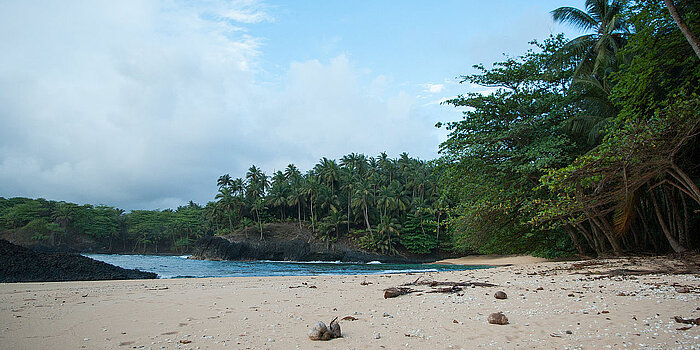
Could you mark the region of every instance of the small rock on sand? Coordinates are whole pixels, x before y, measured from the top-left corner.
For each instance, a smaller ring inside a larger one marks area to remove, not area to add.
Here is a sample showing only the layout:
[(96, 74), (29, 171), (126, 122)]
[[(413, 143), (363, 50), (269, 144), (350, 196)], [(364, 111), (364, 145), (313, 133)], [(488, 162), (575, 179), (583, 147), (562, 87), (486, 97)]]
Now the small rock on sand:
[(501, 291), (497, 291), (494, 295), (495, 298), (498, 299), (507, 299), (507, 294), (505, 292)]
[(690, 291), (688, 287), (686, 287), (680, 286), (682, 287), (677, 287), (675, 288), (677, 293), (689, 293)]
[(491, 324), (505, 325), (509, 323), (507, 317), (501, 312), (497, 312), (499, 313), (493, 313), (488, 316), (488, 322)]

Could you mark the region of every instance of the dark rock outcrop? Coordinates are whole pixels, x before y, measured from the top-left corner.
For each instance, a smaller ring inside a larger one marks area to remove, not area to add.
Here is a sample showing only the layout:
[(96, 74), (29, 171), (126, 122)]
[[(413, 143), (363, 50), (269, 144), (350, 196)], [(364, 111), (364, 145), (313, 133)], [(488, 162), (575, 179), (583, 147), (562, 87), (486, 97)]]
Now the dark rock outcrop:
[(327, 261), (360, 262), (380, 261), (384, 263), (420, 263), (432, 260), (427, 259), (418, 259), (399, 256), (377, 254), (358, 250), (342, 245), (338, 245), (332, 248), (327, 248), (325, 243), (320, 242), (310, 243), (301, 237), (285, 240), (256, 241), (252, 240), (231, 241), (222, 237), (208, 236), (199, 240), (193, 250), (194, 258), (212, 260), (262, 260), (285, 261)]
[(5, 240), (0, 240), (0, 282), (28, 282), (51, 281), (98, 280), (143, 279), (150, 279), (158, 277), (155, 273), (141, 271), (137, 270), (125, 269), (76, 254), (60, 253), (41, 253), (11, 243)]

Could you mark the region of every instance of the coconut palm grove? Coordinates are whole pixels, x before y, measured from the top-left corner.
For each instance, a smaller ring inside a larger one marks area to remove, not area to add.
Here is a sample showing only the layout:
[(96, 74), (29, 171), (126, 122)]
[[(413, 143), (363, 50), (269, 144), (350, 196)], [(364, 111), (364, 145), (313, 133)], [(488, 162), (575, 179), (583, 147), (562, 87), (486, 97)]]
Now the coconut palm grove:
[(476, 65), (477, 73), (459, 77), (460, 82), (493, 88), (489, 94), (466, 93), (443, 102), (455, 108), (455, 118), (435, 126), (449, 130), (437, 159), (421, 160), (404, 153), (398, 155), (349, 153), (339, 159), (322, 158), (312, 169), (300, 169), (292, 163), (280, 170), (262, 169), (252, 164), (245, 174), (224, 174), (210, 183), (219, 190), (208, 204), (191, 203), (174, 209), (125, 211), (116, 207), (27, 198), (0, 198), (0, 229), (7, 235), (25, 235), (33, 241), (54, 245), (86, 238), (100, 243), (107, 251), (128, 252), (180, 253), (189, 251), (201, 237), (215, 235), (265, 241), (267, 225), (282, 223), (311, 233), (314, 238), (330, 246), (341, 242), (382, 254), (498, 253), (526, 253), (548, 257), (572, 255), (602, 256), (647, 253), (681, 252), (700, 249), (700, 138), (700, 1), (657, 1), (587, 0), (585, 8), (561, 7), (550, 12), (554, 20), (586, 31), (575, 39), (558, 35), (531, 41), (531, 49), (521, 56), (505, 56), (504, 61)]

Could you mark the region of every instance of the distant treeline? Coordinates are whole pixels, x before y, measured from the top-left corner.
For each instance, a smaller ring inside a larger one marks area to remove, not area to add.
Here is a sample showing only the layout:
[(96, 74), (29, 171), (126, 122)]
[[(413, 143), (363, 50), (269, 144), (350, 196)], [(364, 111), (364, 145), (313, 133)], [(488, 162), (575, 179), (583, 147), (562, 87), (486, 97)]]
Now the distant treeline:
[(174, 210), (137, 210), (129, 212), (114, 207), (86, 205), (27, 198), (0, 198), (0, 229), (30, 236), (32, 240), (55, 246), (67, 242), (73, 242), (79, 236), (87, 236), (100, 243), (107, 251), (148, 252), (186, 252), (195, 241), (205, 235), (229, 235), (247, 233), (246, 227), (255, 227), (260, 236), (255, 239), (264, 239), (263, 224), (274, 222), (294, 222), (309, 229), (315, 236), (328, 244), (343, 239), (368, 250), (386, 253), (395, 253), (397, 248), (424, 254), (451, 247), (450, 235), (444, 235), (445, 199), (441, 198), (433, 163), (411, 158), (405, 153), (393, 160), (383, 153), (376, 158), (358, 154), (345, 155), (340, 162), (324, 158), (312, 169), (303, 173), (293, 164), (269, 177), (257, 166), (251, 166), (244, 178), (232, 179), (228, 174), (220, 177), (217, 182), (219, 189), (215, 202), (210, 202), (203, 206), (191, 202)]
[(233, 179), (227, 173), (218, 179), (219, 190), (212, 217), (218, 232), (231, 233), (239, 226), (258, 225), (260, 239), (264, 239), (262, 223), (273, 221), (297, 221), (300, 226), (305, 222), (316, 236), (328, 243), (344, 238), (351, 239), (362, 248), (383, 253), (395, 253), (398, 246), (414, 253), (429, 253), (443, 246), (449, 247), (451, 243), (450, 237), (444, 234), (446, 199), (441, 196), (434, 163), (411, 158), (405, 152), (396, 159), (389, 158), (385, 152), (374, 158), (352, 153), (341, 158), (340, 162), (323, 157), (312, 169), (303, 174), (293, 163), (269, 176), (255, 166), (251, 166), (244, 178)]
[(127, 213), (122, 209), (106, 206), (80, 205), (72, 203), (52, 201), (41, 199), (15, 198), (7, 199), (0, 197), (0, 229), (27, 237), (36, 242), (56, 246), (67, 244), (71, 246), (78, 245), (84, 236), (93, 239), (101, 249), (113, 252), (137, 252), (174, 253), (187, 251), (197, 239), (207, 234), (214, 234), (206, 219), (205, 208), (191, 202), (186, 206), (179, 207), (175, 210), (137, 210)]

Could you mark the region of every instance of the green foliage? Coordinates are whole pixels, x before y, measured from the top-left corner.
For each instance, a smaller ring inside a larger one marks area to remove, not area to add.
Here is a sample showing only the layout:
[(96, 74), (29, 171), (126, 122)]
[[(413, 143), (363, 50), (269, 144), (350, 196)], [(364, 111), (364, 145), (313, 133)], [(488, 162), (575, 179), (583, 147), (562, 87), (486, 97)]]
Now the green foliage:
[[(628, 14), (629, 21), (636, 30), (635, 34), (630, 36), (628, 43), (620, 54), (629, 58), (627, 63), (622, 66), (622, 70), (614, 75), (616, 83), (612, 90), (611, 99), (621, 110), (619, 123), (632, 119), (650, 117), (657, 110), (666, 106), (671, 101), (700, 93), (700, 62), (673, 20), (663, 2), (649, 0), (635, 1)], [(691, 1), (678, 3), (677, 7), (684, 15), (686, 23), (694, 33), (700, 32), (700, 3)]]
[(22, 230), (31, 234), (31, 240), (42, 241), (49, 239), (53, 234), (60, 234), (65, 231), (58, 225), (54, 223), (50, 222), (44, 218), (40, 218), (38, 219), (34, 219), (25, 225)]
[(384, 254), (395, 254), (396, 250), (390, 240), (388, 236), (375, 231), (371, 232), (365, 231), (360, 230), (355, 232), (360, 235), (358, 241), (359, 246), (364, 249), (369, 251), (376, 252)]
[(545, 243), (548, 235), (561, 233), (534, 229), (527, 224), (532, 219), (531, 203), (547, 198), (550, 194), (538, 188), (538, 180), (549, 168), (562, 166), (571, 161), (579, 149), (561, 128), (564, 121), (576, 112), (565, 95), (568, 81), (571, 77), (571, 71), (552, 71), (549, 67), (549, 58), (563, 46), (565, 41), (562, 36), (548, 38), (542, 45), (534, 41), (537, 51), (531, 50), (522, 57), (495, 64), (492, 70), (482, 69), (481, 75), (463, 77), (465, 81), (503, 88), (487, 95), (468, 94), (446, 102), (457, 107), (468, 107), (461, 121), (448, 123), (449, 137), (442, 145), (441, 175), (445, 184), (444, 189), (453, 202), (458, 203), (452, 212), (451, 229), (458, 237), (457, 249), (501, 254), (530, 251)]
[(437, 240), (435, 223), (428, 221), (426, 217), (422, 215), (421, 216), (411, 213), (408, 216), (406, 221), (401, 230), (400, 239), (400, 243), (410, 252), (418, 254), (428, 254), (437, 248)]

